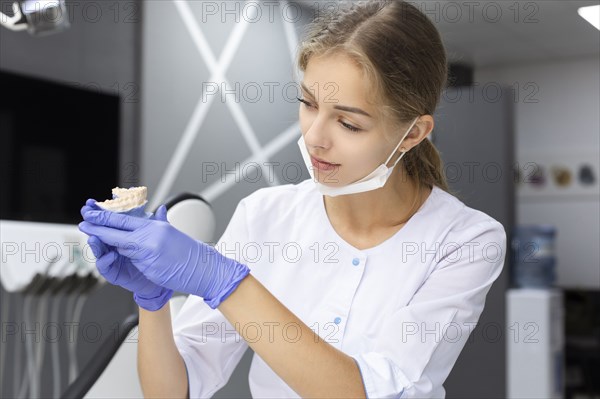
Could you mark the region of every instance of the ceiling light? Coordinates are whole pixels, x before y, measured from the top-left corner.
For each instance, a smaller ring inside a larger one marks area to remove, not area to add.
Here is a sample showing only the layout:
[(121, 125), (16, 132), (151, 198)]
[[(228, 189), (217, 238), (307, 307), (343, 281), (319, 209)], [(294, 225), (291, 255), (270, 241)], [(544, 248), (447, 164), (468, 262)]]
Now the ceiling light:
[(582, 7), (578, 9), (578, 14), (587, 21), (599, 30), (600, 30), (600, 5)]

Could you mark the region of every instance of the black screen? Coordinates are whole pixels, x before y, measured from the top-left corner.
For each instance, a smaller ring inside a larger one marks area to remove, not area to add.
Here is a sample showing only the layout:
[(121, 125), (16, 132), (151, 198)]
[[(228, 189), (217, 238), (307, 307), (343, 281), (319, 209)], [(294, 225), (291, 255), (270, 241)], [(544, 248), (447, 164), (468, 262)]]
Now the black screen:
[(0, 197), (0, 219), (57, 223), (77, 223), (81, 221), (79, 210), (88, 198), (94, 198), (100, 201), (110, 197), (110, 190), (119, 184), (119, 96), (80, 88), (70, 85), (0, 71), (0, 176), (1, 180)]

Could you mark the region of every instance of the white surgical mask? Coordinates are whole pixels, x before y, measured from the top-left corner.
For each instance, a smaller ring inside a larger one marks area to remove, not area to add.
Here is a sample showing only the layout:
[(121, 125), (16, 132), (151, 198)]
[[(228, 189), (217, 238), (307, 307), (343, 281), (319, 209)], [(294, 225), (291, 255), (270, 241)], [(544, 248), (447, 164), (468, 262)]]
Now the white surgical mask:
[(387, 181), (397, 163), (402, 159), (406, 152), (403, 152), (394, 165), (388, 168), (387, 164), (396, 152), (419, 118), (417, 117), (404, 135), (402, 139), (388, 158), (385, 163), (381, 164), (371, 173), (365, 177), (355, 182), (344, 186), (330, 187), (323, 184), (317, 181), (314, 176), (314, 169), (304, 139), (303, 134), (298, 141), (298, 144), (304, 160), (310, 174), (318, 189), (324, 195), (333, 196), (352, 194), (370, 191), (383, 187)]

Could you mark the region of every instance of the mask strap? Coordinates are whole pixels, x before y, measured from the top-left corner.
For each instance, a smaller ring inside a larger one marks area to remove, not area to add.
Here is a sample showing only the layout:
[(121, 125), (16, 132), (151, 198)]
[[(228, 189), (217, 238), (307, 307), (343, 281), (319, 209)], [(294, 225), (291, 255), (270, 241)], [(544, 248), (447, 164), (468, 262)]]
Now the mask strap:
[[(387, 165), (390, 160), (394, 155), (396, 151), (401, 144), (412, 129), (420, 117), (419, 115), (413, 122), (410, 127), (407, 131), (404, 136), (395, 148), (390, 156), (389, 156), (384, 165), (388, 166)], [(392, 168), (396, 166), (396, 165), (400, 160), (406, 152), (403, 152), (403, 153), (398, 159), (392, 167)]]

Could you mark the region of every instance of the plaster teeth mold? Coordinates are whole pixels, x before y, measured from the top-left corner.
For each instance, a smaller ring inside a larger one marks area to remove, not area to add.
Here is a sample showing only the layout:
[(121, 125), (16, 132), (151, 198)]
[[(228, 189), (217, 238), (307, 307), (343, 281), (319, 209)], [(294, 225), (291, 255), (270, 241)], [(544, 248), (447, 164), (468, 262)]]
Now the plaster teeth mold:
[(113, 199), (102, 202), (96, 202), (96, 205), (105, 210), (116, 212), (129, 212), (140, 209), (143, 214), (143, 209), (147, 201), (147, 187), (141, 185), (140, 187), (122, 188), (117, 187), (112, 189)]

